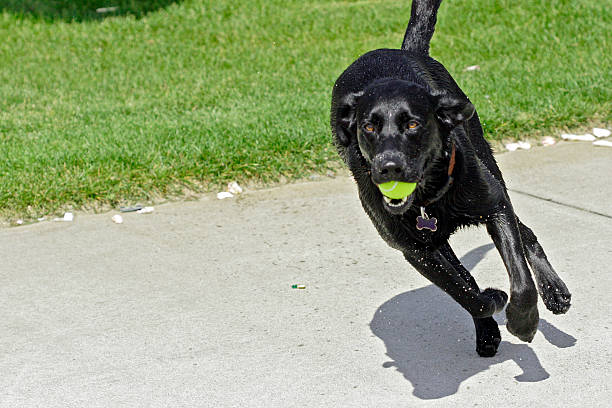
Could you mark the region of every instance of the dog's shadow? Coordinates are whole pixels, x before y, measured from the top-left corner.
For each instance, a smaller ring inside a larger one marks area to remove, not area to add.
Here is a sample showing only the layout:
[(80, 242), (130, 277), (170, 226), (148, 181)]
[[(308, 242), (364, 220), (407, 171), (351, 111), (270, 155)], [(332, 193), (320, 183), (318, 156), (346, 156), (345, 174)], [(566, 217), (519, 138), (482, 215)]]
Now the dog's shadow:
[[(372, 332), (384, 341), (387, 349), (387, 354), (393, 361), (384, 363), (383, 367), (394, 367), (399, 371), (412, 383), (414, 395), (422, 399), (433, 399), (442, 398), (456, 393), (461, 383), (468, 378), (487, 370), (490, 366), (510, 360), (514, 361), (523, 372), (514, 379), (523, 382), (535, 382), (545, 380), (549, 375), (530, 346), (526, 343), (514, 344), (502, 340), (497, 356), (490, 358), (480, 358), (475, 351), (475, 330), (470, 316), (446, 294), (437, 287), (431, 285), (426, 287), (399, 294), (388, 301), (378, 308), (370, 324)], [(561, 348), (573, 346), (577, 339), (561, 331), (543, 319), (540, 319), (539, 330), (550, 343)], [(472, 250), (462, 258), (462, 262), (470, 268), (477, 264), (493, 246), (489, 244)], [(503, 313), (495, 317), (499, 324), (505, 324), (505, 317)], [(512, 341), (520, 341), (512, 337)]]

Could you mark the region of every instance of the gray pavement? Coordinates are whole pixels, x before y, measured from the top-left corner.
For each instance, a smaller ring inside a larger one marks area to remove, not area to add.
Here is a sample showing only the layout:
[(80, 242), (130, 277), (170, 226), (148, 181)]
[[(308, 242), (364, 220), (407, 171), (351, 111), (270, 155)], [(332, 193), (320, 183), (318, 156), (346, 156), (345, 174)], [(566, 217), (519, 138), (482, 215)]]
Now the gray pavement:
[[(567, 315), (554, 316), (540, 304), (541, 327), (532, 344), (523, 343), (502, 328), (503, 341), (497, 356), (486, 360), (475, 353), (472, 320), (453, 301), (414, 271), (398, 252), (384, 245), (360, 206), (353, 182), (347, 176), (250, 192), (236, 199), (219, 201), (209, 194), (200, 200), (159, 206), (151, 215), (126, 214), (124, 225), (111, 223), (113, 213), (97, 215), (77, 214), (74, 223), (44, 223), (0, 230), (0, 316), (0, 407), (411, 407), (415, 406), (582, 407), (609, 407), (612, 351), (611, 327), (612, 195), (612, 149), (596, 148), (585, 142), (498, 155), (498, 160), (511, 190), (514, 207), (523, 221), (535, 230), (551, 261), (573, 293), (573, 305)], [(482, 286), (509, 287), (506, 272), (484, 229), (469, 229), (454, 235), (452, 244)], [(307, 285), (304, 290), (290, 288), (298, 282)]]

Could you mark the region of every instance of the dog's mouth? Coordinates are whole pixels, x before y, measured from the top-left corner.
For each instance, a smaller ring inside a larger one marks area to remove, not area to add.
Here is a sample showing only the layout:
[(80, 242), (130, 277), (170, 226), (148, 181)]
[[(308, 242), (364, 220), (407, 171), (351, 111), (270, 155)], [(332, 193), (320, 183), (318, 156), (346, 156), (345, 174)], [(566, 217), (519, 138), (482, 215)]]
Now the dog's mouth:
[(382, 198), (383, 206), (385, 210), (392, 214), (396, 215), (400, 215), (407, 211), (410, 207), (414, 199), (414, 193), (402, 199), (394, 199), (387, 197), (383, 195)]

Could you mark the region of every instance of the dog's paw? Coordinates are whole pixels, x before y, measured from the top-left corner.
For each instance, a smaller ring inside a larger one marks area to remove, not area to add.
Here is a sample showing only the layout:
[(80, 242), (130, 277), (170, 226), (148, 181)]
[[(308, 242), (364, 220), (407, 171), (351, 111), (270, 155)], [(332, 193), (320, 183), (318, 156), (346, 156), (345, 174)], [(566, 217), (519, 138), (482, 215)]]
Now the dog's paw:
[(487, 317), (485, 318), (475, 318), (474, 320), (476, 331), (476, 350), (480, 357), (492, 357), (497, 353), (498, 347), (501, 341), (501, 335), (496, 321), (491, 317)]
[(484, 296), (493, 301), (494, 305), (494, 310), (493, 314), (501, 312), (506, 304), (508, 300), (508, 295), (503, 291), (499, 289), (492, 288), (488, 288), (481, 292), (481, 296)]
[(565, 284), (558, 278), (556, 279), (543, 279), (538, 283), (540, 295), (546, 307), (554, 314), (563, 314), (567, 312), (571, 305), (571, 294)]
[(513, 303), (509, 303), (506, 308), (507, 328), (509, 332), (523, 341), (527, 342), (531, 342), (537, 331), (539, 317), (537, 305), (522, 308), (516, 307)]

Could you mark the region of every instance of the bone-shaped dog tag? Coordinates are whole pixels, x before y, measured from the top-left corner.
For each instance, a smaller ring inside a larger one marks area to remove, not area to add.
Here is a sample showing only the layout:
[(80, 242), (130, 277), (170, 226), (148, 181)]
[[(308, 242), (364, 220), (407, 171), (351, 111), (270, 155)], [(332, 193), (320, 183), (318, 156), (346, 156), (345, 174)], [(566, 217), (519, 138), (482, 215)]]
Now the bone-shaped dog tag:
[(424, 207), (421, 207), (421, 216), (417, 216), (417, 222), (416, 229), (421, 230), (426, 229), (432, 231), (430, 232), (435, 232), (437, 229), (437, 219), (434, 217), (429, 217), (426, 213)]

